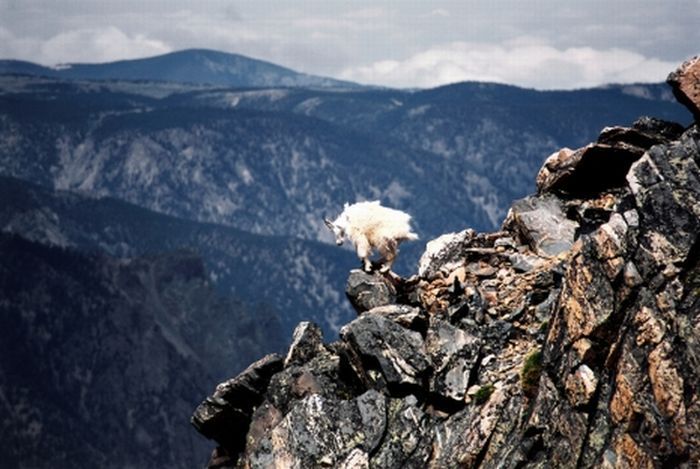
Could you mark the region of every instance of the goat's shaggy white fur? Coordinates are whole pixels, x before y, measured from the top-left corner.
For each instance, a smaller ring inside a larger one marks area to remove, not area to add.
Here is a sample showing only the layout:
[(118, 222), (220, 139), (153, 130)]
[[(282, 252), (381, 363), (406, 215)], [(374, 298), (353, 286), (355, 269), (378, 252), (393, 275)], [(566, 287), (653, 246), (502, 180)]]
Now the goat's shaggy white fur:
[(326, 224), (334, 233), (336, 237), (336, 244), (341, 245), (346, 237), (352, 241), (356, 249), (358, 257), (362, 260), (365, 271), (370, 271), (372, 267), (370, 257), (375, 248), (382, 257), (383, 264), (380, 270), (382, 272), (389, 272), (398, 253), (398, 244), (406, 240), (417, 240), (418, 236), (411, 231), (410, 222), (411, 216), (405, 212), (381, 206), (379, 200), (371, 202), (361, 202), (351, 205), (345, 204), (344, 210), (334, 221), (324, 220)]

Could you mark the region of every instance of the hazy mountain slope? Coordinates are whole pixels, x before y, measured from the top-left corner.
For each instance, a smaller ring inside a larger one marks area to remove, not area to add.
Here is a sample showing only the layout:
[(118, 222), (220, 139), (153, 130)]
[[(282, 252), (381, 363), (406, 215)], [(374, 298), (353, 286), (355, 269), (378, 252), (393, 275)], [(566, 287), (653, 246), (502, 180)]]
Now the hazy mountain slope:
[[(523, 196), (533, 189), (532, 181), (543, 160), (550, 152), (565, 146), (576, 148), (595, 138), (603, 127), (613, 125), (629, 125), (640, 116), (649, 115), (686, 124), (691, 120), (690, 114), (675, 101), (668, 85), (612, 85), (604, 88), (568, 91), (539, 91), (486, 83), (461, 83), (423, 91), (371, 90), (360, 92), (337, 93), (302, 90), (249, 91), (211, 90), (174, 95), (167, 99), (182, 105), (188, 100), (212, 106), (286, 111), (318, 118), (365, 133), (377, 134), (397, 147), (432, 157), (429, 171), (459, 197), (472, 201), (487, 210), (491, 229), (499, 223), (512, 200)], [(481, 226), (470, 219), (470, 224)]]
[[(242, 299), (250, 304), (269, 305), (288, 334), (299, 321), (312, 320), (322, 325), (329, 336), (354, 315), (342, 292), (345, 272), (358, 263), (351, 252), (322, 244), (283, 236), (276, 237), (255, 235), (228, 227), (194, 222), (162, 215), (115, 199), (87, 197), (63, 191), (53, 191), (16, 179), (0, 177), (0, 227), (1, 231), (18, 234), (35, 241), (94, 252), (99, 251), (122, 257), (157, 253), (165, 250), (188, 249), (198, 252), (203, 258), (209, 278), (219, 291)], [(272, 335), (269, 342), (262, 336), (260, 345), (276, 351), (276, 337)]]
[(4, 409), (0, 429), (3, 441), (0, 452), (3, 467), (195, 467), (194, 455), (203, 448), (200, 438), (192, 437), (186, 417), (201, 392), (221, 379), (232, 365), (238, 367), (267, 351), (258, 344), (273, 342), (280, 332), (273, 318), (216, 295), (207, 283), (201, 261), (190, 254), (180, 253), (120, 261), (101, 255), (88, 255), (56, 247), (49, 247), (0, 233), (0, 362), (0, 406)]
[(64, 64), (55, 68), (44, 67), (28, 62), (13, 60), (0, 60), (0, 73), (12, 73), (72, 79), (105, 80), (153, 80), (186, 83), (209, 84), (237, 87), (270, 87), (274, 86), (293, 87), (320, 87), (360, 88), (359, 84), (300, 73), (271, 63), (235, 54), (203, 49), (188, 49), (148, 58), (93, 64)]
[(28, 61), (9, 59), (0, 60), (0, 73), (7, 74), (30, 75), (44, 77), (58, 77), (58, 71), (55, 69), (39, 65)]
[[(1, 97), (0, 135), (6, 143), (0, 150), (0, 164), (3, 173), (50, 186), (118, 197), (172, 215), (225, 224), (261, 234), (285, 234), (312, 239), (323, 239), (327, 234), (320, 220), (322, 215), (339, 210), (343, 202), (366, 198), (381, 198), (398, 207), (411, 210), (424, 234), (458, 228), (449, 213), (480, 226), (490, 224), (487, 213), (430, 173), (434, 164), (427, 154), (401, 147), (377, 134), (362, 133), (314, 118), (281, 112), (174, 106), (141, 96), (128, 97), (107, 91), (84, 90), (79, 84), (67, 84), (71, 89), (59, 99), (52, 99), (56, 92), (9, 94)], [(101, 99), (105, 100), (105, 107), (89, 107)], [(122, 110), (132, 103), (133, 109)]]
[(568, 92), (539, 92), (504, 86), (468, 83), (414, 93), (395, 91), (335, 92), (284, 89), (256, 90), (208, 90), (174, 93), (161, 100), (78, 83), (59, 83), (2, 95), (0, 129), (4, 143), (0, 155), (3, 173), (51, 186), (108, 194), (173, 215), (232, 225), (255, 233), (288, 234), (306, 238), (328, 240), (319, 215), (336, 212), (343, 202), (374, 197), (413, 213), (422, 235), (429, 237), (468, 225), (481, 229), (493, 228), (500, 222), (511, 199), (525, 195), (542, 160), (557, 147), (579, 145), (609, 123), (627, 124), (646, 112), (672, 120), (687, 120), (687, 113), (652, 85), (630, 94), (624, 87)]

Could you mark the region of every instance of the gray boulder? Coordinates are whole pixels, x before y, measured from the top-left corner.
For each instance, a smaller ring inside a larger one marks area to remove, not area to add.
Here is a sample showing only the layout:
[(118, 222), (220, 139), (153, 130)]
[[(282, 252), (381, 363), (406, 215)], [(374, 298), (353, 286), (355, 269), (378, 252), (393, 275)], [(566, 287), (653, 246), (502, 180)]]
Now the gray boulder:
[(292, 341), (283, 365), (286, 367), (293, 365), (303, 364), (309, 361), (317, 355), (326, 350), (323, 341), (323, 334), (319, 326), (311, 322), (305, 321), (297, 325), (293, 334)]
[(248, 445), (243, 462), (244, 467), (257, 468), (279, 467), (300, 469), (320, 467), (352, 467), (351, 462), (366, 461), (368, 457), (379, 445), (386, 431), (386, 417), (387, 397), (375, 391), (369, 391), (353, 399), (342, 400), (317, 394), (311, 394), (296, 402), (290, 410), (275, 426), (260, 439)]
[(530, 247), (538, 255), (547, 257), (557, 255), (570, 249), (575, 239), (577, 223), (568, 219), (563, 211), (561, 201), (552, 195), (543, 195), (541, 196), (531, 196), (514, 202), (504, 223), (504, 227), (518, 234)]
[(426, 373), (430, 366), (430, 362), (425, 353), (423, 339), (419, 333), (407, 329), (380, 315), (370, 313), (366, 313), (342, 328), (340, 332), (342, 340), (346, 342), (352, 352), (361, 362), (366, 374), (363, 379), (371, 384), (377, 389), (383, 389), (391, 392), (409, 388), (417, 388), (421, 386)]
[(463, 262), (464, 255), (463, 250), (475, 236), (474, 230), (467, 229), (460, 232), (445, 234), (427, 243), (425, 252), (421, 257), (419, 261), (418, 273), (419, 277), (429, 279), (435, 276), (442, 270), (447, 272), (452, 271), (456, 264)]
[(245, 435), (255, 408), (262, 402), (264, 394), (272, 376), (283, 368), (283, 358), (276, 354), (272, 354), (264, 357), (251, 365), (236, 377), (218, 385), (213, 395), (209, 397), (197, 407), (191, 419), (192, 424), (203, 436), (214, 440), (232, 452), (242, 449), (245, 443)]
[(432, 362), (433, 371), (429, 386), (430, 392), (436, 395), (459, 402), (463, 402), (469, 385), (469, 377), (472, 369), (477, 363), (481, 342), (479, 338), (462, 329), (456, 327), (441, 319), (431, 318), (430, 325), (426, 338), (426, 351)]
[(346, 295), (358, 314), (376, 307), (383, 306), (395, 303), (397, 295), (396, 289), (390, 280), (379, 272), (368, 273), (358, 269), (354, 269), (350, 273), (346, 286)]

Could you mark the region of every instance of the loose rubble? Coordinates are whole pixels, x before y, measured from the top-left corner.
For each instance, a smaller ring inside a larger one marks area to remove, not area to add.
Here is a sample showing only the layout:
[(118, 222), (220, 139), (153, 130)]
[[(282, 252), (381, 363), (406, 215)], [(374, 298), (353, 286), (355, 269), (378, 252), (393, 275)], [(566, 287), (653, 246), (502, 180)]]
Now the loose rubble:
[[(499, 233), (477, 233), (471, 230), (446, 235), (429, 243), (416, 276), (408, 279), (352, 270), (346, 292), (359, 317), (342, 328), (339, 340), (325, 345), (317, 325), (300, 323), (286, 358), (270, 356), (256, 363), (238, 377), (223, 384), (197, 408), (192, 419), (197, 430), (218, 443), (208, 467), (290, 467), (392, 468), (407, 467), (693, 467), (700, 459), (700, 173), (700, 132), (697, 123), (684, 130), (677, 124), (642, 117), (630, 128), (605, 128), (596, 142), (578, 150), (564, 149), (547, 159), (537, 178), (538, 193), (514, 203)], [(697, 90), (700, 85), (696, 61), (669, 77), (697, 117)]]

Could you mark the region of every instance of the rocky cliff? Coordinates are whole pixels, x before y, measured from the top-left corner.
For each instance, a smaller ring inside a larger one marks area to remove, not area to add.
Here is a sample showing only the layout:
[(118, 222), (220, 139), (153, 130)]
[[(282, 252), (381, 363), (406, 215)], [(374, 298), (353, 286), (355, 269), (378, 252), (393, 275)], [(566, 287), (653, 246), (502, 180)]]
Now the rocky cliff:
[[(267, 355), (236, 377), (223, 383), (195, 411), (191, 421), (199, 432), (218, 443), (208, 467), (618, 467), (692, 467), (700, 461), (700, 254), (700, 129), (697, 122), (688, 128), (652, 118), (641, 118), (630, 127), (605, 128), (596, 142), (576, 150), (563, 149), (549, 157), (537, 176), (537, 193), (514, 203), (499, 232), (477, 233), (469, 229), (430, 241), (416, 275), (408, 279), (351, 271), (347, 286), (348, 296), (359, 316), (341, 329), (339, 340), (325, 344), (319, 328), (310, 322), (298, 325), (287, 356)], [(699, 60), (689, 61), (668, 78), (677, 97), (698, 117)]]

